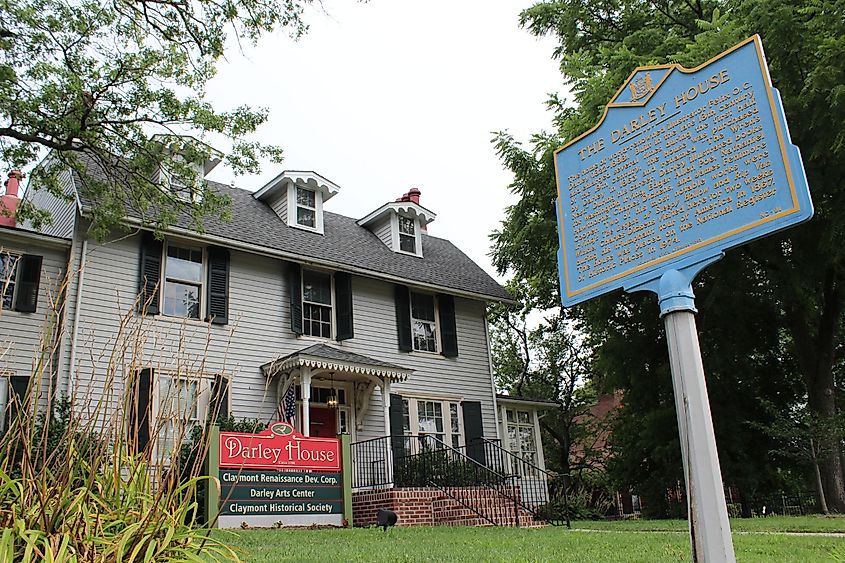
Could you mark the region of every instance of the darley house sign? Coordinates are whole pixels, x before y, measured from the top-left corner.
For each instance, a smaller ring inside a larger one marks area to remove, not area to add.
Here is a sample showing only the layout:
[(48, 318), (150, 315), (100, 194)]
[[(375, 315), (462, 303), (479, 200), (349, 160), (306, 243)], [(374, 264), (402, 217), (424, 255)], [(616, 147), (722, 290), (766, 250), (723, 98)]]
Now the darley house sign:
[(288, 424), (280, 422), (272, 425), (269, 429), (257, 434), (221, 432), (219, 440), (220, 448), (220, 468), (275, 469), (293, 468), (303, 470), (326, 471), (340, 471), (340, 463), (339, 440), (332, 438), (311, 438), (300, 435)]
[(315, 438), (303, 436), (287, 423), (278, 422), (259, 433), (220, 432), (209, 453), (209, 471), (219, 478), (219, 495), (215, 485), (209, 492), (210, 514), (217, 514), (217, 524), (223, 528), (238, 527), (245, 523), (254, 526), (270, 526), (351, 525), (351, 474), (349, 466), (349, 438), (346, 434), (338, 438)]

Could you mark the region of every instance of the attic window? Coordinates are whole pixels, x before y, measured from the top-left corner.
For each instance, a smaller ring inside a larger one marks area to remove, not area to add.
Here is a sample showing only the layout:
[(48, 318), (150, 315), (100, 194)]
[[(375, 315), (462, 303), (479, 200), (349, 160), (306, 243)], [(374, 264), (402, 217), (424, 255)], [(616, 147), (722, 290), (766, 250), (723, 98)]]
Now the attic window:
[(298, 186), (296, 189), (296, 223), (301, 226), (314, 229), (316, 228), (317, 207), (316, 195), (315, 191)]
[(202, 196), (200, 191), (191, 185), (187, 185), (181, 177), (166, 167), (162, 166), (160, 170), (159, 182), (162, 189), (169, 192), (183, 201), (195, 203), (201, 201)]
[(399, 242), (400, 250), (410, 253), (416, 254), (416, 230), (415, 221), (411, 218), (400, 216), (399, 219)]

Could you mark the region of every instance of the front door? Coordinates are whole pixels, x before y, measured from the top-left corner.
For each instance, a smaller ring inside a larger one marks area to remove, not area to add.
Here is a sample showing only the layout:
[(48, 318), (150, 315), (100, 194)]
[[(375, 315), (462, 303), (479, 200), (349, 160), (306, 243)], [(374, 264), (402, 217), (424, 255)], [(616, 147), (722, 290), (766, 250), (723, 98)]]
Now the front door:
[(336, 409), (332, 409), (325, 407), (311, 406), (310, 411), (310, 436), (315, 437), (336, 437), (337, 431), (337, 413)]

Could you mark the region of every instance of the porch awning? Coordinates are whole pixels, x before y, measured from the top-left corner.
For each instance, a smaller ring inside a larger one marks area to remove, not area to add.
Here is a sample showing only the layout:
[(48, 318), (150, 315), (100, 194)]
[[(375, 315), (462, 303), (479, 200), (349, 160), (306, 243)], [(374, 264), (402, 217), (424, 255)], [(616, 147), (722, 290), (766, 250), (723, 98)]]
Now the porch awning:
[(284, 373), (296, 368), (305, 367), (372, 376), (396, 382), (404, 381), (412, 374), (414, 370), (358, 354), (339, 349), (323, 344), (316, 344), (267, 363), (261, 366), (261, 370), (268, 378), (280, 373)]

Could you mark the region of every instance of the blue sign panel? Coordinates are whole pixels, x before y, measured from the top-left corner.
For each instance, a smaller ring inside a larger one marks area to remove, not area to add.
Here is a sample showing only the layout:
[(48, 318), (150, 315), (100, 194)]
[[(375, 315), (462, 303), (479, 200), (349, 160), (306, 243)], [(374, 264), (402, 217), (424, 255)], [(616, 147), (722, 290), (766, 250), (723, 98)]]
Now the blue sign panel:
[(755, 36), (699, 67), (689, 70), (675, 64), (638, 68), (612, 99), (598, 125), (555, 152), (558, 193), (557, 207), (560, 242), (558, 261), (563, 305), (569, 306), (618, 288), (630, 288), (660, 277), (666, 271), (719, 256), (722, 251), (811, 218), (813, 211), (799, 150), (791, 143), (779, 95), (772, 87), (759, 37)]

